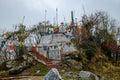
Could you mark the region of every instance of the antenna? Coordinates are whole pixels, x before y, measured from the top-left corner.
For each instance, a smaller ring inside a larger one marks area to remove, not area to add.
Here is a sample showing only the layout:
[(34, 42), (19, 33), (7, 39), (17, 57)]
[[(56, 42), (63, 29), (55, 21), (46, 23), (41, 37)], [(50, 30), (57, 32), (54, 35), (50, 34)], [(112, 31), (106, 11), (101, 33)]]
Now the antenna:
[(75, 20), (76, 27), (78, 27), (78, 22), (76, 17)]
[(14, 23), (13, 26), (13, 33), (16, 29), (17, 27)]
[(55, 27), (55, 16), (53, 19), (53, 24)]
[(83, 11), (85, 15), (85, 12), (84, 5), (82, 5)]
[(72, 28), (74, 28), (74, 20), (73, 11), (71, 11), (71, 16), (72, 24)]
[(56, 7), (56, 23), (58, 27), (58, 9)]
[(120, 34), (120, 28), (116, 29), (118, 30), (117, 33)]
[(46, 20), (47, 10), (45, 10), (45, 27), (46, 25)]
[(66, 19), (64, 15), (63, 14), (64, 19), (64, 23), (66, 23)]
[(23, 16), (22, 25), (24, 23), (25, 17), (26, 16)]

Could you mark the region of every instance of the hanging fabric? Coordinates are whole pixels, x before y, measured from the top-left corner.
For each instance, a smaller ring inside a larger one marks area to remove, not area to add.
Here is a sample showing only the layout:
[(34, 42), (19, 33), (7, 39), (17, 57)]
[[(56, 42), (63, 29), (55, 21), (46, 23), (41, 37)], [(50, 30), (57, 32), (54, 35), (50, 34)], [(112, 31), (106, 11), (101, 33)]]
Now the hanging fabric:
[(54, 45), (54, 49), (58, 48), (58, 46), (56, 45)]
[(71, 46), (71, 42), (69, 42), (68, 44), (69, 48)]
[(53, 47), (51, 46), (50, 46), (51, 48)]
[(69, 35), (66, 35), (66, 38), (69, 38)]
[(14, 45), (10, 44), (12, 45), (9, 46), (10, 50), (14, 50)]
[(15, 48), (19, 48), (20, 47), (16, 45)]
[(4, 37), (4, 34), (1, 36)]
[(32, 47), (32, 51), (35, 51), (36, 50), (36, 46), (33, 45)]
[(2, 49), (4, 46), (4, 42), (2, 42), (1, 45)]
[(68, 41), (66, 44), (67, 45), (69, 45)]
[(16, 35), (19, 36), (19, 33)]
[(18, 45), (21, 47), (23, 47), (23, 44), (21, 43)]
[(42, 48), (42, 46), (37, 46), (37, 48)]
[(46, 51), (47, 50), (47, 46), (43, 46), (43, 50)]
[(25, 46), (25, 48), (30, 48), (30, 46)]
[(49, 33), (50, 31), (49, 27), (47, 32)]

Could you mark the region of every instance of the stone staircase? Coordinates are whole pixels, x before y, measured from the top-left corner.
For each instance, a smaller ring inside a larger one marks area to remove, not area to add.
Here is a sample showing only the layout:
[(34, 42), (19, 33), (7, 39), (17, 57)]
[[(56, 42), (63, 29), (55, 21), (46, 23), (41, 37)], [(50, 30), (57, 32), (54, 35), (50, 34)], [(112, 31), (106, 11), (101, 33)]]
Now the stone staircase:
[(47, 65), (49, 69), (54, 68), (58, 68), (56, 69), (60, 70), (60, 66), (56, 63), (62, 62), (58, 60), (59, 61), (53, 60), (51, 60), (45, 57), (36, 51), (33, 51), (28, 54), (32, 56), (37, 60), (37, 61), (46, 65), (46, 67)]

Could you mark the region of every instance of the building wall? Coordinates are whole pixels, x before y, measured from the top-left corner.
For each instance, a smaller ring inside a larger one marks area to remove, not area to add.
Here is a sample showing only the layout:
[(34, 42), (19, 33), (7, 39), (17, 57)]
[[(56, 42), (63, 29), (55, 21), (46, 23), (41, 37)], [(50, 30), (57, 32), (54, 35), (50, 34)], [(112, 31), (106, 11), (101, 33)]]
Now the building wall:
[(59, 49), (55, 50), (49, 50), (48, 57), (49, 59), (60, 60), (61, 60), (61, 54)]

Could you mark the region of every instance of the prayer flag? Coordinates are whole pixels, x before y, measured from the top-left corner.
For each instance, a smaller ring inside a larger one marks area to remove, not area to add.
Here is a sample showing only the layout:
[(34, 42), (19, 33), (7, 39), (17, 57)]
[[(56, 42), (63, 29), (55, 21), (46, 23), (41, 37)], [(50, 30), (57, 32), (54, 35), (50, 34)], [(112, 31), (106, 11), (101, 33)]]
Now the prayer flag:
[(47, 50), (47, 46), (43, 46), (43, 50), (46, 51)]
[(9, 46), (10, 50), (14, 50), (14, 45), (11, 45)]

